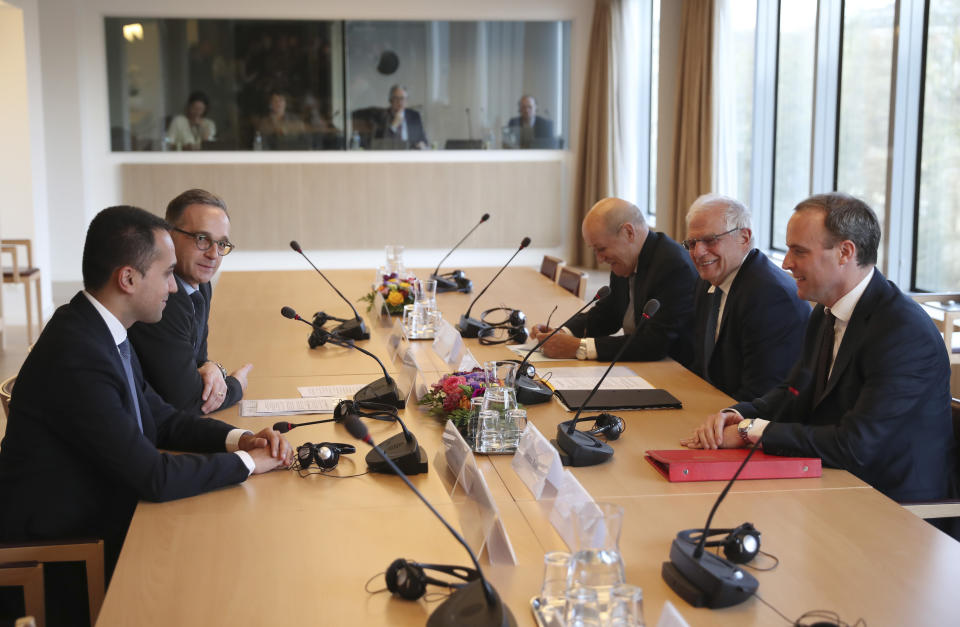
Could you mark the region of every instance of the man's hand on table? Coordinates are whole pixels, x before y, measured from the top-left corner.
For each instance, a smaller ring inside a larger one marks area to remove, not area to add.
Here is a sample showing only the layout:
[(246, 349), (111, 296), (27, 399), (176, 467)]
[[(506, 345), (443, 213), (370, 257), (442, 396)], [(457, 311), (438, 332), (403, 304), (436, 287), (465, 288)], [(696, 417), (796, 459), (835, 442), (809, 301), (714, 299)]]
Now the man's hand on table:
[(238, 448), (249, 453), (253, 459), (256, 467), (253, 474), (259, 474), (283, 467), (289, 467), (293, 462), (294, 455), (292, 447), (284, 436), (271, 428), (266, 428), (255, 434), (246, 433), (242, 435), (238, 443)]
[(742, 417), (738, 413), (730, 411), (723, 411), (716, 414), (710, 415), (703, 424), (696, 428), (690, 437), (681, 439), (680, 444), (688, 448), (701, 449), (734, 448), (743, 447), (745, 444), (738, 431), (737, 427)]

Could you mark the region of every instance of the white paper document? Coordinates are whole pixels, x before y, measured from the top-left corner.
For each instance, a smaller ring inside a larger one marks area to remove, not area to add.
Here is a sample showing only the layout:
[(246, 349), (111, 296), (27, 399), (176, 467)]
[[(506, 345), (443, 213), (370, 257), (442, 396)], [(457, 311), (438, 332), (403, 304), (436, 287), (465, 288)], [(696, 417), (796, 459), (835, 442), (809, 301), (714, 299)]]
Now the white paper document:
[(333, 413), (336, 406), (342, 399), (337, 397), (312, 397), (308, 398), (282, 399), (250, 400), (242, 400), (240, 406), (240, 415), (244, 417), (292, 415), (303, 414), (320, 414)]
[[(541, 352), (541, 350), (537, 350), (536, 352), (532, 353), (528, 359), (528, 362), (535, 363), (557, 361), (570, 361), (574, 358), (569, 358), (557, 359), (548, 357)], [(507, 348), (519, 355), (521, 359), (537, 344), (537, 341), (533, 341), (520, 345), (508, 345)]]
[(330, 385), (322, 386), (302, 386), (297, 388), (302, 397), (334, 397), (343, 398), (352, 396), (367, 384), (361, 383), (357, 384)]
[[(553, 377), (547, 381), (555, 390), (591, 390), (596, 384), (599, 377)], [(642, 378), (637, 376), (621, 377), (616, 377), (610, 376), (604, 380), (599, 389), (609, 390), (610, 389), (620, 390), (627, 389), (655, 389), (652, 385)]]

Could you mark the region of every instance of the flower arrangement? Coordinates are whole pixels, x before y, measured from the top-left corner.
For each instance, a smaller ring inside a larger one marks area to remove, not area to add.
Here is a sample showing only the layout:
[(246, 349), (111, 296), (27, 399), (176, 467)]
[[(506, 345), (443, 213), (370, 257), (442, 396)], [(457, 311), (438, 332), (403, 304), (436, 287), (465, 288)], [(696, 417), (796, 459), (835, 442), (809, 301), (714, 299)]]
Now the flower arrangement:
[(396, 272), (388, 275), (383, 275), (381, 283), (369, 293), (360, 299), (368, 302), (367, 311), (371, 313), (378, 292), (383, 299), (385, 307), (390, 315), (402, 315), (404, 306), (414, 302), (413, 284), (416, 278), (411, 275), (401, 279)]
[(470, 402), (473, 397), (483, 396), (485, 389), (485, 372), (480, 368), (475, 368), (470, 371), (460, 371), (444, 376), (437, 382), (432, 385), (430, 390), (420, 399), (419, 404), (428, 406), (430, 413), (440, 418), (452, 420), (455, 426), (459, 429), (465, 428), (470, 416)]

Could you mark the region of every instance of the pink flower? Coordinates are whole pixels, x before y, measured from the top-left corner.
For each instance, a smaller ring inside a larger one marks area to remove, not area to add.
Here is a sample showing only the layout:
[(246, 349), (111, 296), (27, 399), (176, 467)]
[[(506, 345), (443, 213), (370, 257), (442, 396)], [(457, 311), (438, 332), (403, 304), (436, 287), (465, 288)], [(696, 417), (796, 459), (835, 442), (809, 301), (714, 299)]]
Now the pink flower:
[(458, 398), (460, 394), (459, 386), (466, 383), (465, 377), (459, 376), (451, 376), (442, 381), (442, 390), (449, 395), (455, 394)]
[(443, 405), (443, 409), (448, 412), (451, 412), (459, 407), (459, 395), (449, 395), (444, 398)]

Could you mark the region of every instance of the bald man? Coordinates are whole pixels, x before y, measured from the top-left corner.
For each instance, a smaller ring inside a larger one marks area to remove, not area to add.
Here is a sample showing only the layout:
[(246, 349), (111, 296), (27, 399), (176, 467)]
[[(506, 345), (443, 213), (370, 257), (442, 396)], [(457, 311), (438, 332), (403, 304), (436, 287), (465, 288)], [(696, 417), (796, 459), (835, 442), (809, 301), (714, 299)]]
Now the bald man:
[[(628, 361), (656, 361), (668, 356), (687, 367), (693, 360), (693, 297), (697, 274), (688, 255), (680, 245), (662, 233), (651, 231), (638, 207), (620, 198), (606, 198), (595, 204), (583, 220), (582, 233), (584, 240), (595, 252), (598, 262), (610, 264), (610, 295), (585, 314), (579, 315), (542, 347), (548, 357), (609, 361), (635, 332), (640, 333), (622, 357)], [(660, 309), (655, 316), (641, 325), (641, 313), (648, 299), (660, 300)], [(536, 338), (549, 334), (553, 330), (536, 324), (531, 335)], [(623, 335), (612, 335), (622, 328)]]

